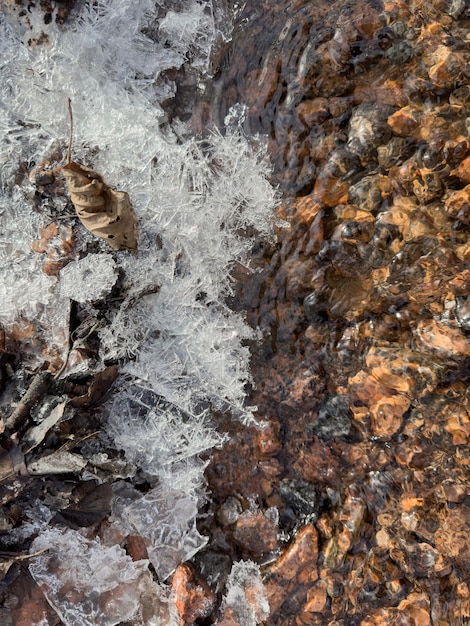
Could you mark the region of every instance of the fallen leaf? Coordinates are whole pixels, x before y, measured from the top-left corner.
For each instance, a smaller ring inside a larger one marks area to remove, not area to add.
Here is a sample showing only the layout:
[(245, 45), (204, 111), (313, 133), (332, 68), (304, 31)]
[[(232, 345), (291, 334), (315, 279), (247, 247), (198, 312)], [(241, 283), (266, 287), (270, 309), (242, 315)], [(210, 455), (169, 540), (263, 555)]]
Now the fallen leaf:
[(50, 429), (62, 418), (66, 404), (66, 402), (61, 402), (55, 406), (44, 420), (29, 430), (25, 435), (24, 440), (29, 446), (28, 452), (38, 446), (43, 440)]
[(122, 191), (117, 191), (107, 186), (99, 174), (90, 168), (71, 161), (72, 116), (70, 98), (68, 104), (70, 116), (70, 140), (67, 158), (67, 164), (61, 168), (66, 180), (73, 204), (80, 220), (87, 230), (99, 237), (107, 241), (114, 250), (126, 249), (131, 250), (137, 250), (136, 230), (137, 220), (127, 193)]
[(14, 445), (7, 451), (5, 451), (0, 454), (0, 482), (14, 478), (18, 476), (27, 476), (28, 472), (24, 460), (24, 456), (19, 446)]
[(76, 397), (71, 400), (71, 405), (75, 407), (83, 407), (92, 405), (100, 400), (109, 389), (116, 378), (120, 368), (116, 365), (112, 365), (99, 372), (95, 372), (93, 381), (90, 385), (86, 394)]
[(81, 456), (66, 451), (60, 450), (52, 454), (47, 455), (28, 464), (27, 468), (29, 473), (33, 475), (59, 474), (70, 473), (77, 473), (84, 469), (88, 462)]

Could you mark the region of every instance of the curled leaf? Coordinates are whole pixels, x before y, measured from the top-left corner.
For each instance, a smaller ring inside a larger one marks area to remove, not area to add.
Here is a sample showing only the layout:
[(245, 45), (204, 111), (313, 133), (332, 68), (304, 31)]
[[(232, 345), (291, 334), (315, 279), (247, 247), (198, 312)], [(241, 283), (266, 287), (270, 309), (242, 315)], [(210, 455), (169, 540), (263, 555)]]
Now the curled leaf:
[(73, 126), (71, 103), (69, 98), (68, 103), (70, 118), (70, 137), (66, 165), (61, 168), (65, 177), (74, 207), (80, 220), (87, 230), (99, 237), (106, 240), (113, 249), (118, 250), (122, 249), (137, 250), (136, 232), (137, 220), (131, 204), (129, 196), (126, 192), (114, 190), (108, 186), (97, 172), (83, 165), (71, 161), (71, 149)]
[(124, 249), (133, 250), (137, 249), (136, 230), (137, 221), (128, 194), (122, 191), (116, 191), (107, 186), (100, 175), (88, 167), (70, 161), (62, 168), (73, 203), (78, 216), (85, 228), (95, 235), (107, 241), (114, 250)]

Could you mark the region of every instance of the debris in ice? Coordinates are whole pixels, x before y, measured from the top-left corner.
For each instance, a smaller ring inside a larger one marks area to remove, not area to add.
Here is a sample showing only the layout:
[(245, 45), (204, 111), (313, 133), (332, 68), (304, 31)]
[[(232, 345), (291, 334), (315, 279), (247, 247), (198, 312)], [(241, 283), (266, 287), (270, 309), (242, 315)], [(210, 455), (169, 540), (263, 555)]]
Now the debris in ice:
[(60, 272), (60, 289), (62, 295), (80, 303), (91, 302), (102, 299), (110, 293), (116, 282), (118, 277), (116, 264), (113, 258), (110, 254), (102, 253), (100, 254), (90, 254), (79, 260), (71, 262), (64, 267)]
[(12, 529), (8, 534), (2, 534), (0, 537), (0, 545), (4, 548), (7, 546), (12, 546), (16, 544), (20, 544), (31, 538), (46, 529), (55, 514), (37, 498), (31, 505), (25, 509), (24, 514), (26, 521)]
[(179, 564), (189, 559), (207, 544), (208, 538), (201, 535), (196, 528), (196, 517), (198, 512), (197, 499), (188, 495), (183, 491), (159, 486), (142, 496), (135, 489), (133, 494), (125, 484), (124, 498), (120, 493), (119, 485), (113, 504), (113, 518), (118, 526), (124, 533), (141, 536), (144, 540), (149, 558), (153, 565), (161, 582), (167, 579)]
[(141, 593), (144, 589), (144, 579), (148, 566), (148, 561), (134, 561), (118, 546), (106, 547), (100, 543), (99, 539), (91, 540), (84, 537), (80, 532), (68, 529), (51, 528), (44, 531), (35, 539), (31, 546), (31, 554), (47, 549), (46, 553), (32, 558), (29, 568), (33, 577), (44, 593), (48, 601), (67, 626), (113, 626), (135, 617), (139, 610)]
[(240, 561), (234, 563), (226, 585), (226, 593), (222, 604), (222, 608), (224, 619), (233, 620), (229, 623), (239, 626), (255, 626), (263, 622), (270, 614), (269, 604), (261, 578), (260, 570), (258, 565), (251, 561)]
[[(98, 3), (78, 3), (66, 26), (42, 25), (49, 45), (27, 46), (30, 34), (0, 11), (0, 75), (4, 88), (0, 96), (0, 189), (0, 321), (7, 329), (21, 317), (57, 352), (68, 350), (70, 299), (85, 305), (107, 297), (121, 276), (124, 300), (108, 301), (100, 321), (101, 361), (121, 361), (124, 375), (116, 384), (116, 397), (110, 401), (108, 431), (114, 447), (123, 450), (136, 469), (135, 476), (146, 480), (154, 487), (146, 496), (138, 492), (114, 507), (114, 522), (145, 539), (149, 555), (161, 581), (208, 542), (196, 529), (197, 510), (203, 499), (205, 461), (200, 456), (222, 440), (208, 421), (212, 407), (249, 419), (252, 411), (245, 406), (245, 386), (249, 378), (249, 350), (246, 343), (257, 336), (241, 316), (232, 312), (225, 301), (232, 293), (232, 270), (237, 263), (248, 265), (254, 231), (262, 236), (272, 232), (272, 217), (276, 194), (269, 183), (270, 167), (264, 148), (249, 142), (236, 124), (225, 136), (216, 132), (202, 143), (166, 125), (160, 103), (176, 90), (165, 71), (187, 65), (207, 71), (213, 41), (227, 39), (230, 28), (225, 1), (197, 0), (176, 3), (165, 0), (102, 0)], [(31, 563), (31, 572), (67, 626), (105, 626), (132, 619), (143, 625), (167, 626), (177, 622), (171, 609), (162, 609), (160, 619), (144, 617), (144, 605), (151, 606), (148, 578), (143, 576), (144, 564), (133, 563), (118, 546), (106, 547), (73, 531), (43, 527), (31, 550), (49, 549)], [(52, 170), (62, 165), (68, 128), (64, 117), (51, 114), (62, 109), (68, 96), (73, 98), (76, 118), (75, 147), (76, 159), (97, 171), (106, 172), (106, 182), (129, 192), (141, 227), (138, 254), (88, 253), (105, 248), (81, 228), (75, 228), (75, 252), (89, 255), (62, 268), (59, 278), (42, 274), (43, 259), (30, 246), (64, 204), (51, 197), (33, 203), (36, 191), (27, 174), (44, 161)], [(234, 614), (248, 616), (243, 626), (255, 623), (267, 610), (256, 565), (234, 565), (226, 605)], [(67, 452), (42, 458), (36, 471), (83, 471), (84, 458)], [(31, 23), (39, 27), (41, 13), (31, 6)], [(247, 599), (248, 589), (255, 588), (256, 608)], [(147, 590), (144, 603), (141, 582)]]

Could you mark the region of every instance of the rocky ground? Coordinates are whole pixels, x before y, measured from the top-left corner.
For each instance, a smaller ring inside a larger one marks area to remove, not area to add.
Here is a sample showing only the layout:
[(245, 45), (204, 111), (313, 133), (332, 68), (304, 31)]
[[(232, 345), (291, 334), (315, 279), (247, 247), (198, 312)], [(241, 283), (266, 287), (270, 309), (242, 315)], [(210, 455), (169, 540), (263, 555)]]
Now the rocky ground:
[[(246, 129), (267, 135), (277, 183), (284, 199), (279, 212), (289, 226), (279, 229), (277, 243), (260, 246), (254, 253), (255, 274), (238, 270), (239, 288), (231, 306), (246, 313), (251, 324), (263, 329), (262, 343), (252, 345), (254, 382), (249, 401), (258, 406), (259, 425), (247, 428), (221, 415), (218, 429), (231, 435), (227, 445), (214, 452), (206, 473), (210, 498), (198, 529), (211, 539), (189, 564), (181, 565), (172, 578), (181, 625), (247, 626), (240, 615), (219, 608), (222, 589), (233, 560), (248, 559), (260, 564), (271, 613), (267, 620), (257, 608), (258, 589), (252, 589), (254, 622), (275, 626), (326, 625), (455, 626), (470, 623), (469, 465), (470, 251), (468, 236), (470, 222), (469, 49), (470, 3), (460, 0), (395, 2), (366, 0), (358, 2), (248, 2), (236, 28), (232, 45), (218, 60), (220, 76), (211, 101), (198, 104), (192, 117), (194, 129), (222, 118), (237, 101), (248, 105)], [(3, 598), (19, 625), (33, 625), (35, 612), (55, 624), (61, 623), (27, 573), (25, 561), (5, 555)], [(63, 515), (97, 530), (107, 524), (106, 494), (99, 494), (100, 506), (88, 506), (86, 489), (75, 485), (74, 503)], [(58, 388), (82, 407), (99, 402), (116, 373), (112, 369), (100, 380), (81, 381), (81, 386)], [(9, 486), (5, 497), (4, 529), (19, 522), (25, 512)], [(70, 434), (85, 438), (97, 426), (82, 415), (62, 426), (61, 442)], [(23, 455), (11, 448), (3, 456), (2, 474), (26, 472)], [(11, 345), (18, 338), (6, 336), (2, 351), (2, 375), (6, 381), (14, 362)], [(37, 245), (46, 251), (50, 240), (61, 235), (66, 256), (68, 234), (64, 232), (42, 233)], [(129, 537), (126, 549), (136, 561), (145, 554), (138, 537)], [(186, 115), (183, 96), (169, 112)], [(29, 483), (29, 500), (42, 487)], [(88, 333), (87, 350), (93, 350), (93, 332)], [(57, 481), (48, 487), (62, 497)]]

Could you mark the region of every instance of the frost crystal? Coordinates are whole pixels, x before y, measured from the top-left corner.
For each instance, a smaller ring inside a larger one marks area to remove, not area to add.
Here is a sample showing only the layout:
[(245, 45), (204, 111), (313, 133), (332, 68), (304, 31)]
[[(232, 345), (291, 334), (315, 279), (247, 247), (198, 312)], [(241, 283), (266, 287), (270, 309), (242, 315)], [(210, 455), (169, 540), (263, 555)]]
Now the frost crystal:
[(198, 459), (200, 454), (222, 444), (224, 438), (217, 434), (208, 422), (206, 412), (190, 415), (185, 415), (175, 407), (160, 400), (153, 393), (138, 386), (134, 385), (116, 394), (111, 403), (110, 412), (105, 428), (118, 448), (125, 450), (127, 460), (139, 467), (152, 479), (158, 478), (161, 483), (166, 484), (170, 488), (179, 487), (189, 492), (191, 487), (200, 488), (202, 473), (205, 464)]
[(117, 279), (116, 265), (111, 255), (107, 254), (90, 254), (80, 260), (72, 262), (65, 266), (60, 272), (60, 286), (61, 294), (71, 299), (81, 303), (90, 302), (103, 298), (110, 293)]
[(239, 626), (255, 626), (265, 620), (269, 615), (269, 605), (258, 565), (251, 561), (241, 561), (233, 564), (231, 572), (227, 581), (226, 592), (223, 603), (223, 607), (225, 611), (230, 613), (233, 623)]

